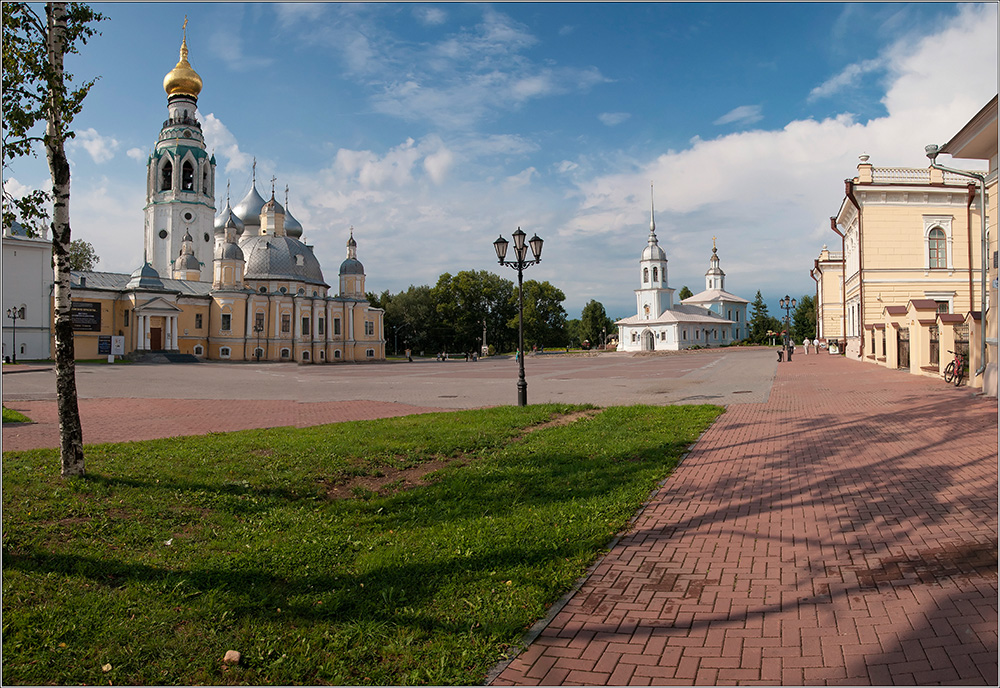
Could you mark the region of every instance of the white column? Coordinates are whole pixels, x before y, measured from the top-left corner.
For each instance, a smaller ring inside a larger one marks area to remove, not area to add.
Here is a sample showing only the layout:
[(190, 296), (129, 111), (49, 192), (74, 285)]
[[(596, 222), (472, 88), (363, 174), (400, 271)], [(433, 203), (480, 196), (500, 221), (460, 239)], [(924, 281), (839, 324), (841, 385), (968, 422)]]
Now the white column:
[(179, 350), (178, 338), (179, 316), (175, 314), (172, 318), (172, 331), (173, 337), (172, 348), (175, 350)]
[(144, 343), (143, 350), (150, 350), (150, 328), (151, 320), (149, 316), (144, 316), (144, 322), (143, 333)]
[(170, 350), (171, 346), (171, 327), (172, 321), (170, 315), (166, 316), (163, 316), (163, 329), (161, 339), (161, 345), (164, 350)]
[(145, 338), (144, 334), (145, 330), (145, 315), (136, 314), (135, 319), (136, 349), (141, 351), (145, 349)]

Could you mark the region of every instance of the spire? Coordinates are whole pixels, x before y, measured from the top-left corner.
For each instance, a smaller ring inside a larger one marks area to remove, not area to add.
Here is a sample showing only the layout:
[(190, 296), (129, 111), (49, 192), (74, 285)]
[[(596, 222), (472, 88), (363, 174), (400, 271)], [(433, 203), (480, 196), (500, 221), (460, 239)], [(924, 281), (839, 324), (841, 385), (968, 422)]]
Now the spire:
[(653, 184), (651, 181), (651, 211), (650, 230), (650, 234), (655, 237), (655, 223), (654, 216), (653, 193)]
[(185, 95), (196, 99), (203, 86), (202, 79), (191, 66), (188, 60), (188, 48), (186, 42), (186, 33), (187, 17), (184, 18), (182, 44), (180, 50), (180, 58), (176, 66), (164, 78), (163, 87), (168, 96)]

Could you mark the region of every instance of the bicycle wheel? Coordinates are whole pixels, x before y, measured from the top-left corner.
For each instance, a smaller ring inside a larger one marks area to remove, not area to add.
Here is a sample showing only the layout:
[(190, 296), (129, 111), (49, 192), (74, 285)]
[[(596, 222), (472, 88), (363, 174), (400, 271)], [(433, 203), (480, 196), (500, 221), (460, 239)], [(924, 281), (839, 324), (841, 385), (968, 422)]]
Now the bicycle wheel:
[(961, 367), (957, 367), (955, 374), (955, 386), (961, 386), (963, 381), (964, 375), (964, 366), (959, 366)]
[(946, 367), (944, 373), (944, 378), (947, 383), (951, 383), (955, 376), (955, 365), (954, 361), (950, 361)]

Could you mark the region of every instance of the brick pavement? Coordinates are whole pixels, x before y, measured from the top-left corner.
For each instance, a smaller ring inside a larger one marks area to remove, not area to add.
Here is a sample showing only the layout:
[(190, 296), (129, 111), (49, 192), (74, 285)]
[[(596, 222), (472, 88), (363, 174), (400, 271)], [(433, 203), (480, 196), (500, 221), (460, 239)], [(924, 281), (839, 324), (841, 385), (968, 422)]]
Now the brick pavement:
[(491, 675), (493, 685), (581, 684), (586, 685), (751, 684), (774, 685), (997, 684), (997, 402), (937, 381), (831, 356), (800, 356), (780, 367), (768, 402), (730, 406), (646, 506), (629, 531), (592, 568), (579, 590), (546, 622), (526, 650)]

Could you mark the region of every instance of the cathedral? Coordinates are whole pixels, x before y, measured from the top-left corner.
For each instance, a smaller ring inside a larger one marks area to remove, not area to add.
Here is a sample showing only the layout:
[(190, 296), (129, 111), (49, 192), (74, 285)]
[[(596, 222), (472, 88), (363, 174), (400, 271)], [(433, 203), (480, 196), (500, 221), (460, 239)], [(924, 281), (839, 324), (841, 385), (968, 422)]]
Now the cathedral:
[(249, 193), (233, 207), (227, 194), (225, 208), (216, 215), (216, 159), (207, 150), (196, 106), (204, 82), (189, 63), (186, 35), (181, 45), (179, 62), (163, 79), (168, 113), (147, 163), (144, 232), (144, 264), (130, 275), (100, 272), (72, 272), (72, 294), (76, 357), (86, 359), (108, 355), (153, 352), (188, 354), (201, 359), (291, 361), (302, 363), (372, 360), (384, 360), (383, 310), (371, 307), (365, 296), (365, 269), (357, 257), (357, 244), (351, 227), (335, 293), (327, 283), (312, 247), (303, 240), (303, 227), (288, 209), (288, 187), (282, 204), (276, 199), (273, 178), (268, 200), (257, 190), (256, 163)]
[(632, 352), (676, 350), (727, 345), (747, 337), (746, 312), (748, 301), (725, 291), (725, 273), (721, 270), (717, 250), (714, 244), (704, 291), (675, 304), (674, 290), (668, 286), (667, 257), (656, 236), (653, 207), (651, 198), (650, 231), (639, 261), (639, 276), (640, 288), (636, 289), (637, 315), (618, 320), (618, 350)]

